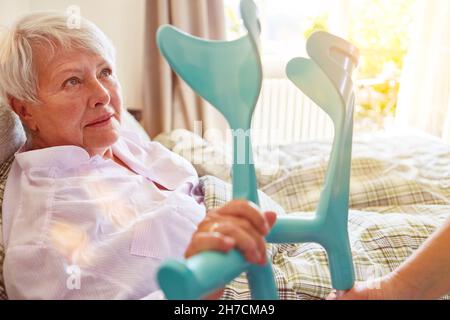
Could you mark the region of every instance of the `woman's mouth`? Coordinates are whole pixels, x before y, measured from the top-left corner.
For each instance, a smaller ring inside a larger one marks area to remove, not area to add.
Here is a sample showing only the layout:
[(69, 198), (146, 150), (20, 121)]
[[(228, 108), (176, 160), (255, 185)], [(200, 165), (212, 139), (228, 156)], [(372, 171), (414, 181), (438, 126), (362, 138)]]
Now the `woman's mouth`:
[(88, 127), (101, 127), (107, 125), (111, 123), (111, 118), (114, 116), (112, 115), (106, 115), (99, 118), (98, 118), (92, 122), (85, 126)]

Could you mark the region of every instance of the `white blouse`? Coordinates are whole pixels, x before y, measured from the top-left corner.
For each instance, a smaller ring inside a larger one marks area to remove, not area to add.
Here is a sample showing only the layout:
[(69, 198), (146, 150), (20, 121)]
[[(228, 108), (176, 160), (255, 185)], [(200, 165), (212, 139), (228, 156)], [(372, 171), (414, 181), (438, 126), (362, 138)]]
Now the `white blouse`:
[[(4, 262), (4, 279), (9, 299), (154, 299), (163, 297), (155, 278), (157, 269), (161, 262), (169, 258), (181, 258), (197, 225), (205, 217), (205, 209), (196, 171), (188, 161), (166, 149), (157, 142), (142, 141), (138, 136), (130, 132), (122, 132), (121, 137), (112, 147), (113, 153), (135, 172), (130, 171), (111, 160), (106, 160), (99, 156), (90, 157), (84, 149), (74, 146), (62, 146), (30, 151), (18, 150), (6, 184), (3, 207), (3, 240), (6, 254)], [(163, 186), (167, 191), (156, 186), (153, 182)]]

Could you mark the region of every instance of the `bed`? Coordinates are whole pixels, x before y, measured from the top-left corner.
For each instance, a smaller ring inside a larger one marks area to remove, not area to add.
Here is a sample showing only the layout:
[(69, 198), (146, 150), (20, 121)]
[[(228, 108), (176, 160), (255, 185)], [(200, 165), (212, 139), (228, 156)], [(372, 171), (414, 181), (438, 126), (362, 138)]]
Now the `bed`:
[[(450, 214), (450, 147), (433, 138), (415, 133), (399, 134), (374, 133), (365, 135), (355, 135), (353, 149), (350, 196), (349, 231), (354, 260), (357, 281), (378, 277), (398, 267)], [(313, 141), (288, 145), (256, 148), (255, 159), (262, 209), (277, 209), (279, 214), (307, 215), (313, 213), (319, 198), (331, 146), (330, 142)], [(281, 299), (324, 299), (331, 290), (327, 259), (324, 249), (316, 243), (268, 245), (267, 250), (273, 264), (275, 277)], [(155, 140), (191, 161), (198, 171), (205, 194), (205, 203), (208, 209), (222, 205), (231, 198), (230, 173), (230, 157), (226, 147), (217, 142), (211, 143), (185, 130), (176, 130), (168, 134), (159, 135)], [(250, 293), (244, 273), (226, 287), (223, 299), (250, 299)]]
[[(450, 212), (450, 147), (432, 138), (416, 135), (390, 135), (379, 133), (354, 137), (350, 194), (349, 234), (354, 258), (357, 281), (380, 276), (396, 268), (447, 218)], [(274, 210), (279, 214), (305, 215), (312, 214), (318, 201), (331, 147), (328, 141), (315, 141), (287, 145), (257, 148), (255, 159), (262, 208)], [(323, 299), (329, 294), (331, 287), (325, 251), (316, 243), (267, 245), (268, 254), (273, 264), (275, 277), (281, 299)], [(226, 147), (218, 143), (212, 143), (188, 131), (179, 129), (169, 133), (160, 135), (154, 139), (192, 162), (200, 176), (200, 181), (205, 197), (205, 204), (208, 210), (222, 205), (231, 198), (230, 173), (230, 153)], [(244, 273), (228, 285), (222, 299), (250, 299), (250, 293)], [(0, 160), (0, 209), (6, 179), (13, 157)], [(0, 299), (7, 299), (6, 294), (0, 269)], [(128, 126), (142, 133), (142, 129), (128, 117)], [(3, 248), (0, 242), (0, 267), (3, 263)]]

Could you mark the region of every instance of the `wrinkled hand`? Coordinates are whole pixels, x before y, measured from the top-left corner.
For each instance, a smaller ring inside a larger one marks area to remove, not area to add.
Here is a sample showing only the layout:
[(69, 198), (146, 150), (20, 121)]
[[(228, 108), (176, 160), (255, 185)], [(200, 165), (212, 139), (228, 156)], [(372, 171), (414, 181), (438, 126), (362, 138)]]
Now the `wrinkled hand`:
[(276, 214), (273, 212), (264, 212), (263, 214), (250, 202), (243, 200), (234, 200), (229, 202), (221, 208), (210, 211), (199, 225), (191, 240), (185, 253), (185, 257), (187, 258), (200, 252), (212, 250), (226, 252), (234, 248), (238, 250), (245, 256), (246, 260), (252, 263), (262, 265), (266, 264), (266, 256), (265, 237), (269, 232), (276, 220)]
[[(252, 203), (245, 200), (234, 200), (229, 202), (221, 208), (210, 211), (202, 222), (198, 226), (197, 230), (193, 235), (190, 243), (185, 253), (185, 257), (188, 258), (200, 252), (213, 250), (223, 252), (227, 252), (234, 248), (238, 249), (245, 256), (246, 260), (252, 263), (263, 265), (266, 263), (266, 256), (265, 237), (269, 232), (276, 220), (276, 214), (273, 212), (265, 212), (262, 214)], [(205, 297), (205, 299), (219, 299), (223, 293), (223, 289), (221, 289)]]

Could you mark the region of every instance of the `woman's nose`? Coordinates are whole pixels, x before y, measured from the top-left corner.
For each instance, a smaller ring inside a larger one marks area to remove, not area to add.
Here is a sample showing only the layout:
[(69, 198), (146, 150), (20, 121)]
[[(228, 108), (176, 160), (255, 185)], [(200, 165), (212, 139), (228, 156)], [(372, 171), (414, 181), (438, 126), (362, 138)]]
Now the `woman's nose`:
[(110, 94), (109, 92), (101, 82), (97, 79), (96, 79), (91, 82), (91, 87), (92, 93), (90, 98), (89, 105), (92, 109), (93, 108), (100, 106), (108, 105), (110, 101)]

